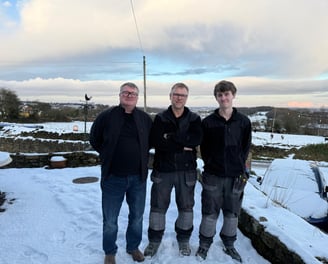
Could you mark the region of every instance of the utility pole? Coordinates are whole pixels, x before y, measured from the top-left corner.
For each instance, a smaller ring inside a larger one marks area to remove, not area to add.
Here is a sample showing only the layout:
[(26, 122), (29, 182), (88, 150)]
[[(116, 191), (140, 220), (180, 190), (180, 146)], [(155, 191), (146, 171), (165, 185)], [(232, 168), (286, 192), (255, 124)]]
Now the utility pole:
[(145, 56), (143, 56), (143, 71), (144, 87), (144, 111), (147, 112), (147, 108), (146, 95), (147, 97), (146, 90), (146, 63)]
[(275, 122), (276, 114), (276, 108), (274, 108), (274, 114), (272, 122), (272, 129), (271, 127), (272, 130), (271, 132), (273, 135)]

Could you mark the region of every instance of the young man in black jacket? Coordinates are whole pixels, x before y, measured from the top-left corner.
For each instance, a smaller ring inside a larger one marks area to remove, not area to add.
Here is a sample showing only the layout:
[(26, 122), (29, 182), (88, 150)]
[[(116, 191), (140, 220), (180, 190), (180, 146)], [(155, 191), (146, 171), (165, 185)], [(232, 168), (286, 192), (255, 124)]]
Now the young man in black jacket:
[(232, 105), (237, 90), (234, 84), (228, 81), (222, 81), (217, 83), (214, 89), (214, 95), (220, 107), (202, 121), (203, 136), (203, 140), (200, 147), (201, 151), (201, 155), (204, 162), (204, 171), (202, 177), (202, 219), (199, 232), (200, 245), (196, 254), (200, 260), (206, 259), (207, 252), (213, 242), (213, 238), (216, 232), (216, 224), (221, 209), (223, 212), (223, 225), (220, 232), (220, 236), (224, 246), (224, 251), (234, 259), (241, 262), (242, 260), (234, 246), (237, 231), (238, 219), (243, 197), (243, 190), (248, 178), (245, 170), (246, 166), (246, 161), (251, 145), (251, 123), (247, 116), (241, 114)]
[(134, 260), (140, 262), (144, 261), (144, 257), (142, 253), (138, 248), (142, 238), (142, 228), (146, 194), (146, 181), (148, 173), (149, 141), (149, 135), (152, 123), (151, 118), (144, 112), (136, 108), (139, 90), (137, 86), (133, 83), (128, 82), (121, 85), (119, 94), (120, 104), (102, 112), (93, 123), (90, 134), (90, 143), (95, 150), (99, 153), (101, 164), (101, 179), (102, 201), (103, 225), (103, 249), (106, 254), (104, 264), (116, 264), (115, 257), (117, 250), (116, 242), (118, 229), (118, 216), (125, 196), (129, 209), (129, 220), (126, 235), (127, 244), (126, 249), (127, 253), (131, 255)]
[(152, 184), (151, 193), (151, 207), (150, 211), (148, 235), (149, 243), (144, 252), (144, 255), (151, 257), (155, 255), (161, 242), (165, 227), (165, 215), (170, 204), (171, 192), (174, 186), (178, 215), (175, 224), (175, 229), (179, 246), (179, 251), (182, 256), (189, 256), (191, 252), (189, 244), (189, 240), (193, 229), (193, 219), (194, 191), (197, 178), (197, 166), (196, 162), (197, 156), (197, 152), (196, 147), (200, 144), (202, 135), (201, 126), (201, 120), (199, 116), (188, 109), (185, 105), (187, 100), (189, 89), (184, 83), (176, 83), (172, 88), (170, 94), (171, 105), (163, 112), (156, 115), (152, 128), (150, 138), (151, 146), (155, 148), (153, 171), (151, 175)]

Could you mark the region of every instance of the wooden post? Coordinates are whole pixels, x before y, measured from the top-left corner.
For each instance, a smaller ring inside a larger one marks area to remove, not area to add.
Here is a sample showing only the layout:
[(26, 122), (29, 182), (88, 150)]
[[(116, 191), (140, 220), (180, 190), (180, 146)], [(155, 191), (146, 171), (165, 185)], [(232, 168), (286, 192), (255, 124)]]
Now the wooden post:
[(144, 111), (147, 112), (147, 108), (146, 95), (147, 97), (146, 92), (146, 65), (145, 56), (143, 56), (143, 70), (144, 86)]

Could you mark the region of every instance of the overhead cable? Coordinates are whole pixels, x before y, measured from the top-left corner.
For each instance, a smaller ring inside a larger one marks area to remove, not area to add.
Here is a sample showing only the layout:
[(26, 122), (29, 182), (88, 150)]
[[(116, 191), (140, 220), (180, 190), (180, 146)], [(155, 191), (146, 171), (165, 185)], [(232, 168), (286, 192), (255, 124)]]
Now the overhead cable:
[(133, 2), (134, 1), (130, 0), (131, 5), (131, 9), (133, 14), (135, 25), (138, 38), (141, 52), (142, 52), (143, 55), (144, 53), (141, 39), (139, 32), (137, 21), (135, 14), (133, 3)]

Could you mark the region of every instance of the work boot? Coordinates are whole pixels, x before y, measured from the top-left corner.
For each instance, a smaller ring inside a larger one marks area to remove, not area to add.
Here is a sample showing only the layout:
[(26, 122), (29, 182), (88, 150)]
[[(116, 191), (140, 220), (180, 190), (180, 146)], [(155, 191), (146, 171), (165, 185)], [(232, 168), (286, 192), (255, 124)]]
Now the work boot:
[(226, 254), (230, 256), (231, 256), (231, 258), (240, 262), (242, 262), (242, 258), (241, 257), (237, 251), (234, 247), (230, 247), (226, 248), (226, 247), (223, 249)]
[(189, 242), (178, 242), (179, 248), (179, 254), (182, 256), (190, 256), (191, 252), (191, 251), (190, 247)]
[(207, 255), (208, 249), (201, 247), (199, 247), (196, 253), (196, 256), (199, 261), (204, 261), (206, 259)]
[(147, 257), (153, 257), (157, 252), (160, 245), (160, 242), (149, 242), (149, 243), (144, 252), (144, 256)]
[(104, 260), (104, 264), (116, 264), (115, 257), (115, 255), (106, 255)]
[(132, 251), (130, 252), (126, 252), (131, 255), (134, 261), (141, 262), (142, 262), (146, 259), (145, 258), (142, 252), (138, 249)]

